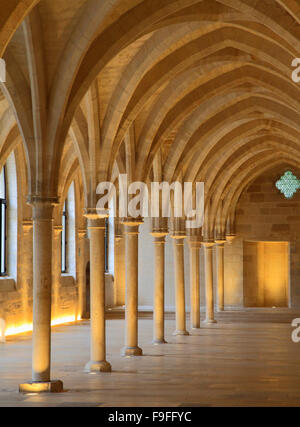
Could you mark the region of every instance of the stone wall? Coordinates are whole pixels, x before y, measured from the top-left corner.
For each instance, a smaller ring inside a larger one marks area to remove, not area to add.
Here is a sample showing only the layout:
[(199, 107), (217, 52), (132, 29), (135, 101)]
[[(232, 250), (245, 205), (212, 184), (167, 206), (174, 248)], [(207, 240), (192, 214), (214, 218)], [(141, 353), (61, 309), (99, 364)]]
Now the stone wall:
[(296, 176), (300, 177), (300, 172), (288, 166), (277, 168), (265, 173), (255, 180), (243, 193), (238, 203), (236, 219), (236, 226), (237, 238), (234, 242), (229, 257), (228, 248), (226, 254), (225, 287), (230, 291), (233, 282), (234, 282), (241, 301), (243, 300), (243, 270), (242, 241), (289, 242), (289, 262), (290, 266), (289, 273), (289, 302), (292, 307), (300, 307), (300, 268), (299, 264), (300, 258), (300, 191), (297, 192), (292, 199), (286, 199), (282, 193), (275, 187), (275, 183), (283, 174), (287, 170), (291, 170)]
[[(32, 226), (30, 231), (27, 230), (26, 235), (20, 233), (18, 237), (17, 257), (18, 259), (18, 272), (17, 277), (5, 276), (0, 278), (0, 319), (4, 319), (7, 329), (28, 327), (32, 324), (32, 308), (33, 304), (32, 285), (32, 252), (29, 248), (29, 243), (32, 242)], [(73, 275), (62, 275), (59, 284), (57, 298), (53, 287), (52, 312), (52, 320), (71, 318), (77, 316), (78, 290), (76, 279)]]

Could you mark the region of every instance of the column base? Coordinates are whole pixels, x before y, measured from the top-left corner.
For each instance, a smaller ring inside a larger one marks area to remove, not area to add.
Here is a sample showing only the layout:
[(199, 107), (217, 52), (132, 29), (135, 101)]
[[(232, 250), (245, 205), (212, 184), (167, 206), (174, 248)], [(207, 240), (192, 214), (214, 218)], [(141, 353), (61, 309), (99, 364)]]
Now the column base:
[(190, 330), (191, 332), (195, 331), (199, 331), (201, 329), (200, 326), (195, 326), (197, 327), (191, 327)]
[(155, 345), (168, 344), (166, 343), (168, 342), (163, 339), (154, 339), (152, 342), (153, 345)]
[(172, 335), (175, 336), (188, 336), (189, 334), (189, 332), (185, 330), (175, 330)]
[(43, 382), (34, 382), (34, 381), (22, 384), (19, 385), (19, 392), (22, 393), (58, 393), (63, 392), (63, 382), (59, 380), (53, 380), (55, 381)]
[(220, 312), (224, 311), (224, 307), (218, 307), (217, 311)]
[(137, 346), (135, 347), (129, 347), (125, 346), (121, 351), (121, 355), (125, 357), (140, 356), (144, 355), (143, 354), (143, 352), (141, 348)]
[(105, 361), (91, 361), (86, 364), (83, 372), (90, 373), (111, 372), (111, 367), (110, 363), (104, 360)]
[(209, 324), (207, 325), (216, 323), (218, 322), (214, 319), (205, 319), (203, 323), (207, 324)]

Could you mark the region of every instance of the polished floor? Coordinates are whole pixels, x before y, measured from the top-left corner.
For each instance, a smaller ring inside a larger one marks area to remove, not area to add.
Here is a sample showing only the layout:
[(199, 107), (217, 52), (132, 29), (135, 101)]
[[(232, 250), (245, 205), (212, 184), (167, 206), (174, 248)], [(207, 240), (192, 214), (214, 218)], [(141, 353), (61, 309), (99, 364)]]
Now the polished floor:
[(293, 343), (291, 339), (291, 320), (300, 314), (286, 310), (247, 310), (243, 312), (226, 312), (217, 315), (218, 323), (211, 326), (204, 326), (190, 337), (173, 337), (174, 321), (171, 314), (166, 321), (166, 336), (169, 344), (158, 346), (151, 345), (152, 335), (152, 319), (145, 314), (139, 321), (140, 335), (140, 344), (144, 351), (144, 356), (137, 358), (123, 358), (119, 355), (123, 342), (123, 321), (117, 313), (108, 315), (108, 360), (112, 363), (113, 373), (94, 375), (83, 373), (83, 368), (89, 357), (89, 321), (83, 321), (76, 325), (54, 327), (52, 336), (53, 378), (64, 380), (65, 392), (58, 394), (28, 395), (20, 395), (17, 391), (19, 383), (30, 378), (31, 368), (31, 338), (29, 334), (11, 338), (4, 344), (0, 344), (0, 406), (220, 406), (243, 406), (247, 405), (272, 406), (300, 406), (300, 344)]

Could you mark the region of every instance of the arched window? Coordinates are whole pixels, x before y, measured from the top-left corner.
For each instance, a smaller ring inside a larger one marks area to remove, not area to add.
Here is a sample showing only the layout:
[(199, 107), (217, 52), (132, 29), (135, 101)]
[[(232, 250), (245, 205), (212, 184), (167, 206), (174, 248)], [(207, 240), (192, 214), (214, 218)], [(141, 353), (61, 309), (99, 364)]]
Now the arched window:
[(115, 208), (113, 199), (111, 199), (109, 203), (109, 207), (110, 215), (106, 220), (105, 235), (105, 269), (106, 273), (113, 275), (114, 271), (114, 249), (115, 229), (114, 231), (115, 225), (115, 218), (114, 216)]
[(109, 270), (109, 220), (107, 217), (105, 220), (105, 272), (108, 272)]
[(4, 166), (0, 170), (0, 276), (8, 276), (12, 279), (17, 280), (18, 262), (18, 193), (17, 195), (18, 188), (15, 155), (13, 151), (8, 157)]
[(76, 276), (76, 249), (75, 228), (76, 224), (75, 213), (75, 191), (74, 182), (71, 183), (66, 199), (64, 203), (62, 214), (62, 223), (61, 246), (61, 272), (64, 274)]
[(7, 206), (7, 202), (6, 177), (6, 170), (5, 166), (3, 166), (0, 173), (0, 274), (5, 276), (7, 272), (6, 265), (6, 250), (7, 252), (6, 244), (7, 234), (6, 236), (7, 231), (6, 222), (7, 224), (6, 212)]
[(66, 273), (67, 271), (67, 222), (68, 218), (67, 213), (67, 198), (64, 204), (62, 216), (62, 224), (61, 245), (61, 269), (62, 273)]

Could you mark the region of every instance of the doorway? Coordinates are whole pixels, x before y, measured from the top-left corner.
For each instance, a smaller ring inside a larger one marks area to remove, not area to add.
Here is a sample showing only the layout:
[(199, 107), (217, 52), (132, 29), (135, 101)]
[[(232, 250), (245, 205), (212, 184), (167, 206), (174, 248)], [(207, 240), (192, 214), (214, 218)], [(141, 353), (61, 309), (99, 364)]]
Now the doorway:
[(284, 242), (245, 241), (243, 255), (244, 279), (244, 307), (288, 307), (289, 301), (289, 242)]

